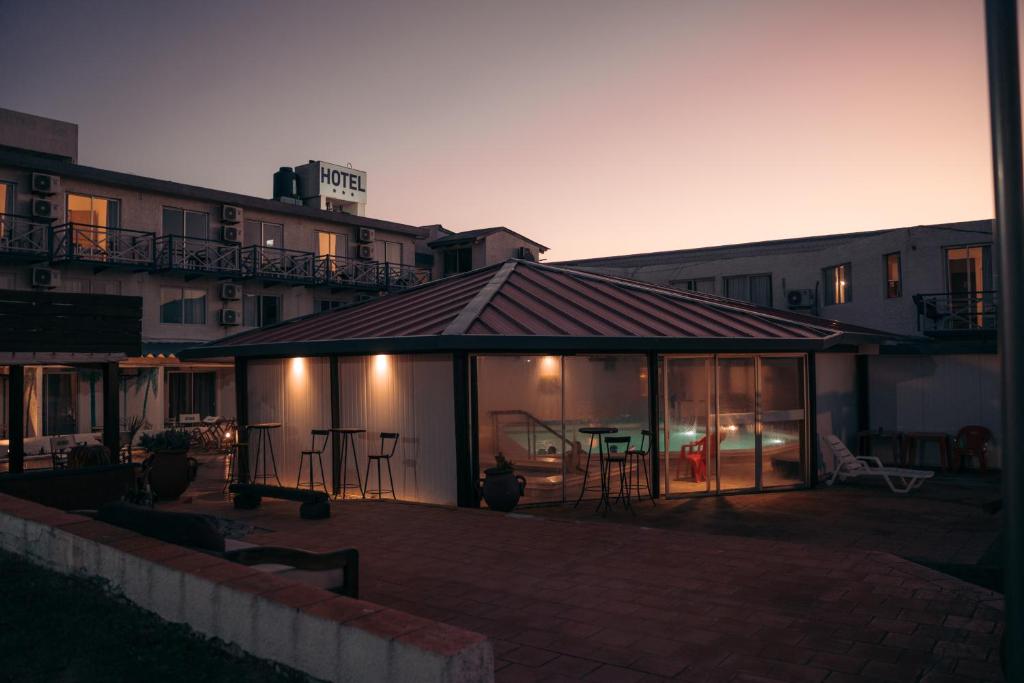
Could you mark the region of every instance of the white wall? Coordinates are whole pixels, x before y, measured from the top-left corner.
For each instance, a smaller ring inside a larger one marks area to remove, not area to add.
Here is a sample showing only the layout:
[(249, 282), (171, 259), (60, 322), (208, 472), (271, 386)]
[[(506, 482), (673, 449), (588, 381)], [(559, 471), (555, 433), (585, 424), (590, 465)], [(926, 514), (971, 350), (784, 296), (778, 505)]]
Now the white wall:
[[(819, 440), (826, 435), (836, 435), (852, 448), (856, 448), (856, 434), (858, 430), (858, 417), (856, 383), (856, 355), (847, 353), (820, 353), (815, 355), (816, 423)], [(821, 443), (814, 444), (816, 456), (815, 465), (820, 466), (824, 462), (827, 471), (831, 471), (834, 465), (831, 461), (831, 453), (822, 453)]]
[[(901, 431), (925, 431), (946, 432), (954, 436), (961, 427), (968, 425), (981, 425), (989, 428), (994, 436), (993, 452), (989, 458), (989, 467), (1001, 468), (1000, 439), (1000, 357), (995, 354), (961, 354), (957, 355), (887, 355), (871, 357), (869, 361), (870, 389), (870, 429), (893, 429)], [(924, 454), (923, 464), (939, 465), (936, 447), (931, 444), (921, 450)]]

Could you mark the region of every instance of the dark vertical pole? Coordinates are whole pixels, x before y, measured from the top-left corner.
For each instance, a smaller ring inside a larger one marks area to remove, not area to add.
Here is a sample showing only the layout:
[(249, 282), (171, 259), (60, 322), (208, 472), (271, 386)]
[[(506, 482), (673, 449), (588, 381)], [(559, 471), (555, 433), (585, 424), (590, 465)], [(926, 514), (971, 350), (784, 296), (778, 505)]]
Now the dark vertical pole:
[(476, 356), (469, 356), (469, 405), (470, 427), (469, 437), (470, 451), (470, 468), (474, 499), (473, 507), (479, 507), (479, 492), (476, 486), (479, 476), (479, 423), (478, 418), (479, 414), (478, 407), (478, 365)]
[(655, 497), (660, 497), (660, 440), (661, 436), (660, 425), (659, 372), (658, 354), (652, 352), (647, 355), (649, 428), (651, 433), (649, 450), (650, 454), (650, 473), (652, 491)]
[(24, 382), (24, 365), (11, 365), (9, 369), (8, 398), (9, 471), (13, 473), (23, 472), (24, 467), (24, 439), (25, 417)]
[(248, 411), (248, 374), (247, 358), (234, 358), (236, 415), (238, 444), (236, 456), (236, 465), (237, 481), (241, 483), (249, 483), (250, 478), (248, 438), (249, 434), (246, 428), (249, 422)]
[(120, 445), (120, 420), (118, 395), (120, 384), (120, 370), (117, 362), (108, 362), (103, 365), (103, 386), (102, 390), (103, 418), (103, 443), (109, 450), (112, 457), (116, 463), (119, 457)]
[(457, 482), (457, 503), (459, 507), (477, 507), (479, 503), (475, 485), (476, 473), (472, 466), (470, 442), (470, 396), (469, 357), (464, 351), (453, 354), (453, 379), (455, 451)]
[(986, 20), (992, 149), (996, 215), (995, 238), (999, 266), (1000, 298), (998, 329), (1002, 368), (1002, 433), (1005, 553), (1004, 587), (1006, 618), (1004, 657), (1006, 680), (1024, 680), (1024, 583), (1019, 578), (1024, 575), (1024, 463), (1021, 458), (1024, 451), (1024, 421), (1021, 416), (1024, 387), (1024, 359), (1019, 341), (1024, 335), (1024, 275), (1021, 255), (1024, 251), (1024, 181), (1022, 165), (1018, 29), (1016, 0), (986, 0)]
[(808, 423), (806, 432), (810, 443), (806, 449), (809, 470), (805, 475), (807, 483), (812, 487), (816, 486), (818, 482), (818, 467), (819, 463), (818, 454), (817, 413), (816, 366), (816, 354), (810, 353), (807, 357), (807, 361), (805, 366), (807, 395), (805, 402), (806, 410), (806, 419)]
[[(336, 429), (341, 428), (340, 407), (340, 392), (339, 361), (337, 356), (331, 356), (329, 360), (330, 385), (330, 392), (331, 428)], [(337, 432), (332, 432), (331, 438), (332, 468), (332, 491), (335, 496), (339, 494), (341, 483), (340, 441), (341, 435)], [(355, 452), (350, 455), (355, 463)]]
[(860, 431), (870, 430), (870, 389), (869, 356), (858, 353), (855, 357), (855, 375), (857, 406), (857, 424)]

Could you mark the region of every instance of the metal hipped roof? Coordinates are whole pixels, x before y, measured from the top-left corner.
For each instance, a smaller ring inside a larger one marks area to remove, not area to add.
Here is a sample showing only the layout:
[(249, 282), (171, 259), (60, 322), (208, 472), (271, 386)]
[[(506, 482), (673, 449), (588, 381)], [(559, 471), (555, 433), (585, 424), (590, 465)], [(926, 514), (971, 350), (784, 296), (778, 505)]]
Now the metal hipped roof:
[(225, 356), (280, 356), (340, 353), (382, 353), (428, 351), (679, 351), (699, 349), (725, 351), (760, 350), (819, 350), (842, 343), (877, 343), (891, 339), (894, 335), (818, 318), (770, 309), (719, 297), (522, 260), (512, 260), (348, 307), (289, 320), (271, 327), (244, 332), (180, 353), (181, 358)]

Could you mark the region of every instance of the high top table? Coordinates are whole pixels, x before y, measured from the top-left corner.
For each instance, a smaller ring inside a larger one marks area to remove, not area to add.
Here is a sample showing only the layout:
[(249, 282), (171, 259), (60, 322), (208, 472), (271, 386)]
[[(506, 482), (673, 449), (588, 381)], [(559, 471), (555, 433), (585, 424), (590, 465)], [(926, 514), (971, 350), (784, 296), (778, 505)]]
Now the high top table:
[[(253, 448), (252, 452), (253, 456), (252, 461), (251, 480), (254, 484), (257, 479), (262, 477), (262, 483), (266, 484), (270, 476), (267, 464), (268, 455), (273, 472), (273, 476), (278, 486), (282, 486), (276, 468), (276, 461), (273, 448), (273, 444), (270, 431), (281, 428), (281, 423), (267, 422), (248, 424), (246, 428), (248, 435), (248, 444)], [(262, 458), (262, 472), (260, 466)]]
[(613, 427), (585, 427), (577, 430), (581, 433), (590, 435), (590, 440), (588, 448), (588, 454), (583, 483), (580, 494), (575, 504), (574, 509), (581, 502), (588, 487), (589, 479), (589, 471), (594, 441), (596, 437), (599, 447), (600, 497), (597, 510), (599, 511), (603, 505), (609, 504), (605, 479), (604, 446), (603, 435), (618, 433), (618, 429)]
[(340, 496), (344, 500), (347, 490), (353, 485), (347, 484), (349, 442), (351, 444), (351, 451), (352, 463), (355, 464), (355, 469), (357, 481), (355, 485), (364, 499), (365, 495), (358, 464), (355, 439), (355, 435), (367, 432), (366, 428), (350, 427), (329, 428), (332, 433), (341, 435), (341, 445), (340, 450), (332, 450), (332, 490), (335, 497)]

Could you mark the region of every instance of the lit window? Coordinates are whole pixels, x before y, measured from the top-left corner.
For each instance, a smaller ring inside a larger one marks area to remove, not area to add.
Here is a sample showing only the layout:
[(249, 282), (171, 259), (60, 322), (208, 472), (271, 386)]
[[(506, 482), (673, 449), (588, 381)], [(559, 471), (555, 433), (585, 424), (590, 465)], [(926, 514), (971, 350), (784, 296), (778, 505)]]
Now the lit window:
[(902, 296), (901, 254), (898, 252), (885, 255), (886, 285), (886, 298), (898, 298)]
[(824, 292), (825, 305), (845, 304), (852, 300), (852, 273), (850, 263), (825, 268), (823, 272)]
[(160, 322), (174, 324), (206, 324), (206, 294), (205, 290), (171, 287), (160, 287)]

